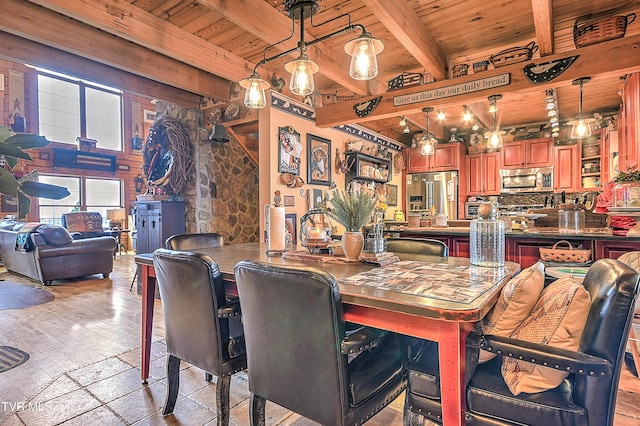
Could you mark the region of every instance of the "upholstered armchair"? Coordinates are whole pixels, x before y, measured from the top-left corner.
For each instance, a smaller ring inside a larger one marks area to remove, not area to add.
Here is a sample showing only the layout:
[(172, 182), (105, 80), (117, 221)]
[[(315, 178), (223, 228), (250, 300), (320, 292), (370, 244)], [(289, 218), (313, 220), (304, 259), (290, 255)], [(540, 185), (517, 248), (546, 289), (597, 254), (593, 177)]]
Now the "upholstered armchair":
[(205, 371), (209, 380), (213, 374), (218, 378), (216, 385), (217, 425), (229, 425), (231, 376), (235, 373), (246, 369), (247, 364), (242, 326), (240, 321), (232, 321), (240, 318), (240, 307), (238, 302), (228, 303), (225, 298), (225, 292), (221, 274), (216, 262), (208, 256), (191, 252), (157, 249), (153, 255), (154, 267), (162, 304), (168, 357), (167, 364), (167, 374), (168, 386), (163, 415), (172, 413), (177, 400), (180, 380), (180, 363), (184, 361)]
[[(481, 335), (479, 345), (480, 349), (497, 355), (491, 360), (477, 366), (469, 380), (466, 393), (466, 414), (467, 424), (491, 426), (504, 425), (570, 425), (609, 426), (613, 424), (618, 384), (638, 290), (638, 272), (614, 259), (600, 259), (591, 266), (582, 283), (575, 286), (581, 292), (586, 289), (589, 308), (585, 311), (586, 321), (580, 331), (571, 330), (577, 337), (578, 350), (570, 350), (511, 337), (501, 337), (497, 335)], [(409, 367), (409, 382), (406, 395), (404, 423), (413, 425), (422, 423), (423, 417), (435, 423), (442, 423), (437, 351), (434, 356), (422, 356)], [(521, 379), (530, 373), (530, 385), (539, 386), (548, 376), (561, 374), (559, 384), (540, 391), (522, 391), (512, 392), (514, 371)], [(567, 314), (562, 317), (569, 320), (561, 329), (575, 327), (578, 321)], [(546, 310), (552, 314), (561, 307), (556, 304)], [(548, 327), (545, 323), (539, 324), (540, 318), (534, 318), (537, 327)], [(515, 370), (508, 370), (513, 363), (523, 363)], [(511, 336), (518, 334), (519, 326)], [(535, 307), (529, 317), (534, 317)]]
[(62, 214), (61, 220), (62, 226), (67, 229), (74, 239), (81, 239), (102, 236), (114, 236), (112, 231), (105, 231), (103, 228), (103, 220), (102, 215), (98, 212), (79, 211)]
[(303, 267), (283, 267), (260, 262), (241, 261), (235, 268), (236, 282), (242, 308), (247, 354), (250, 397), (250, 421), (252, 425), (264, 425), (266, 400), (271, 401), (323, 425), (361, 425), (391, 402), (402, 392), (406, 385), (405, 368), (406, 353), (395, 334), (367, 327), (362, 328), (346, 336), (341, 296), (334, 276), (320, 269)]

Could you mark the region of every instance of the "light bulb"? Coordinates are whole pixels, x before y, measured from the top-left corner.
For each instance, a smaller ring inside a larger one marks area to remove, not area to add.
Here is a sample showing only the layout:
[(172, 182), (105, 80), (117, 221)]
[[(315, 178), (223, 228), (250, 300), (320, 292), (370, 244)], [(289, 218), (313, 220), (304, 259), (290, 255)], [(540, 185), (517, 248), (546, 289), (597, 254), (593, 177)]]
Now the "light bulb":
[(493, 104), (490, 104), (489, 109), (489, 113), (492, 113), (497, 112), (497, 105), (495, 103), (491, 103)]
[(590, 124), (591, 120), (584, 119), (579, 117), (576, 121), (571, 122), (573, 125), (570, 136), (571, 139), (582, 139), (591, 136), (591, 126)]
[(463, 117), (463, 120), (466, 122), (470, 121), (472, 119), (472, 115), (470, 111), (469, 110), (465, 110)]
[(265, 89), (270, 88), (269, 84), (260, 78), (258, 74), (255, 71), (249, 78), (241, 80), (238, 84), (245, 89), (244, 100), (244, 104), (247, 108), (256, 109), (264, 108), (266, 106)]
[(496, 148), (501, 146), (502, 144), (502, 140), (501, 135), (497, 132), (492, 132), (492, 133), (489, 139), (488, 144), (490, 147)]
[(319, 71), (319, 66), (309, 59), (305, 54), (301, 54), (296, 60), (288, 62), (285, 66), (285, 69), (292, 74), (291, 75), (289, 87), (292, 93), (297, 95), (304, 96), (312, 94), (315, 91), (313, 74)]
[(346, 43), (344, 48), (346, 53), (351, 55), (351, 60), (349, 73), (352, 78), (358, 80), (370, 80), (376, 77), (378, 73), (378, 68), (376, 55), (382, 51), (384, 47), (383, 43), (379, 40), (372, 37), (367, 33), (363, 33), (361, 36)]

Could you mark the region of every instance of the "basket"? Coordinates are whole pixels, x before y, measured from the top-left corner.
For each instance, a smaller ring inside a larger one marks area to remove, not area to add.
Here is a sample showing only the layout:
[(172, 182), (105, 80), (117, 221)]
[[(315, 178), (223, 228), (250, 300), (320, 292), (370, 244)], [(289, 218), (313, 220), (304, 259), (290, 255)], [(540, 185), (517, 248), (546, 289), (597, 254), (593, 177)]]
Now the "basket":
[[(540, 259), (544, 261), (567, 263), (585, 263), (590, 261), (591, 255), (591, 250), (587, 249), (580, 249), (573, 247), (570, 241), (562, 240), (557, 242), (550, 248), (540, 247), (539, 249)], [(560, 245), (566, 245), (568, 248), (559, 248)]]
[(493, 55), (489, 58), (489, 62), (496, 68), (521, 62), (526, 61), (531, 59), (534, 53), (538, 51), (538, 47), (533, 40), (524, 47), (515, 47), (501, 51)]
[(620, 15), (595, 19), (581, 23), (579, 18), (574, 25), (573, 34), (575, 46), (578, 48), (598, 43), (624, 37), (626, 31), (626, 27), (634, 21), (636, 17), (635, 12), (625, 16)]

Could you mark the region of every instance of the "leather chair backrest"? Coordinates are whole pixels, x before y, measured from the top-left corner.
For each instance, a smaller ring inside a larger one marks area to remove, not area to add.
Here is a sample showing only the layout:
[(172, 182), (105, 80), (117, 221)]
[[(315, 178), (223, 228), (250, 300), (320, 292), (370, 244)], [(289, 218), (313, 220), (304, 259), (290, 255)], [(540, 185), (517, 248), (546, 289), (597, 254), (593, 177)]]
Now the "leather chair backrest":
[(387, 238), (387, 251), (395, 254), (401, 260), (428, 260), (425, 256), (439, 256), (444, 257), (448, 256), (448, 246), (443, 242), (438, 240), (432, 239), (406, 238)]
[(583, 375), (575, 375), (573, 396), (579, 406), (589, 407), (590, 424), (613, 424), (608, 419), (614, 412), (616, 393), (627, 340), (632, 321), (633, 311), (638, 289), (638, 275), (636, 271), (619, 261), (612, 259), (600, 259), (590, 267), (582, 283), (591, 296), (591, 305), (579, 350), (585, 353), (607, 359), (613, 366), (613, 378), (603, 380)]
[(67, 228), (68, 231), (72, 233), (76, 232), (85, 234), (86, 233), (95, 233), (97, 237), (103, 233), (103, 220), (102, 215), (98, 212), (90, 212), (82, 211), (80, 212), (74, 212), (62, 214), (61, 221), (63, 227)]
[(218, 317), (218, 307), (225, 303), (225, 293), (221, 274), (216, 262), (208, 256), (189, 252), (175, 251), (164, 249), (158, 249), (154, 252), (153, 259), (161, 299), (165, 324), (165, 334), (168, 353), (215, 375), (219, 375), (222, 361), (227, 358), (219, 344), (220, 339), (226, 340), (225, 336), (221, 336), (221, 329)]
[(335, 277), (324, 271), (309, 267), (282, 267), (260, 262), (242, 261), (234, 268), (242, 312), (248, 362), (249, 387), (252, 392), (300, 414), (317, 420), (323, 424), (340, 424), (343, 415), (348, 409), (346, 356), (340, 354), (341, 341), (345, 336), (344, 316), (341, 298)]
[(178, 234), (170, 236), (165, 243), (167, 249), (178, 250), (192, 250), (197, 248), (210, 247), (220, 247), (224, 245), (222, 234), (214, 233), (199, 233), (197, 234)]

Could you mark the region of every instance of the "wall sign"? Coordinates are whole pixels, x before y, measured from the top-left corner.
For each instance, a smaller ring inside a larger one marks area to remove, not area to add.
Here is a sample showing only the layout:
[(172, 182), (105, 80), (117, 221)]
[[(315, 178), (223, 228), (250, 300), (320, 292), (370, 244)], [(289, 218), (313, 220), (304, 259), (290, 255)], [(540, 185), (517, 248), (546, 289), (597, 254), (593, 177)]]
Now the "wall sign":
[(399, 106), (445, 98), (453, 96), (476, 92), (480, 91), (510, 85), (510, 73), (506, 73), (490, 77), (484, 78), (454, 85), (403, 95), (393, 96), (393, 106)]

